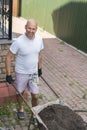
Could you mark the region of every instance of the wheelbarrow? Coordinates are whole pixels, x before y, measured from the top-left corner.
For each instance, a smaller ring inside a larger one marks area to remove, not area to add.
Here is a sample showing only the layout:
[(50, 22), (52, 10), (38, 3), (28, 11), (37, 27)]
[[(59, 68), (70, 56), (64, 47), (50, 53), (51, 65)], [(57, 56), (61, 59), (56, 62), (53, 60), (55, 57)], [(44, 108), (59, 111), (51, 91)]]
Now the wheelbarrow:
[(45, 104), (36, 106), (31, 108), (31, 109), (35, 114), (38, 121), (38, 126), (40, 130), (49, 130), (49, 129), (39, 115), (39, 114), (41, 111), (49, 106), (56, 104), (64, 105), (64, 106), (67, 105), (65, 106), (69, 106), (62, 101), (62, 100), (57, 99), (56, 101), (51, 101)]
[(62, 101), (58, 100), (54, 101), (52, 101), (42, 105), (39, 105), (35, 107), (31, 108), (32, 110), (36, 115), (38, 122), (38, 124), (39, 130), (55, 130), (60, 129), (67, 130), (65, 129), (70, 130), (74, 130), (72, 129), (77, 130), (77, 129), (82, 130), (87, 130), (87, 123), (84, 121), (83, 120), (81, 116), (79, 115), (74, 111), (70, 108), (70, 106)]
[[(13, 82), (12, 85), (16, 90), (18, 92), (20, 96), (28, 107), (35, 116), (37, 119), (39, 130), (49, 130), (49, 129), (46, 124), (45, 124), (43, 120), (39, 115), (39, 114), (41, 111), (49, 106), (56, 104), (69, 107), (68, 105), (61, 100), (58, 99), (58, 100), (46, 103), (47, 104), (39, 105), (34, 107), (30, 107), (26, 100), (24, 98), (19, 92), (15, 86)], [(30, 130), (31, 121), (32, 119), (32, 114), (30, 119), (29, 122), (28, 130)], [(84, 123), (85, 125), (87, 124), (85, 123)]]

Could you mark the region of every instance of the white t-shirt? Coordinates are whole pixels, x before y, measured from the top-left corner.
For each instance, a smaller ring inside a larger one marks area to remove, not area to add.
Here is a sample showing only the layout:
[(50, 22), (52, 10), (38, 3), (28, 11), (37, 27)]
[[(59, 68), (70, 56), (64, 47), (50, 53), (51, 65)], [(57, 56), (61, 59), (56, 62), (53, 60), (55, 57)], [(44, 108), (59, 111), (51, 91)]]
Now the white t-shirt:
[(43, 45), (43, 41), (41, 37), (37, 35), (36, 34), (34, 40), (29, 40), (29, 38), (24, 34), (22, 35), (18, 38), (17, 39), (15, 42), (14, 41), (10, 47), (10, 51), (14, 54), (16, 54), (16, 60), (15, 71), (19, 73), (26, 74), (31, 74), (37, 72), (38, 66), (38, 55), (41, 49), (42, 50), (44, 48)]

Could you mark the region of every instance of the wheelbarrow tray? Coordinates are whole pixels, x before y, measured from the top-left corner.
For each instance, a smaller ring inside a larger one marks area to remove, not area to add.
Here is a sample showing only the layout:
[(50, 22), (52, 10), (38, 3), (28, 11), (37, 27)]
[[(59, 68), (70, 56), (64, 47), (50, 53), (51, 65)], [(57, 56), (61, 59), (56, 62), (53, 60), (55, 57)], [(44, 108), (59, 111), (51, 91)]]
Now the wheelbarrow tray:
[(32, 109), (36, 115), (38, 122), (38, 126), (40, 130), (54, 130), (61, 129), (66, 130), (64, 129), (70, 130), (74, 129), (75, 130), (79, 129), (80, 130), (85, 130), (87, 129), (87, 125), (85, 121), (83, 120), (81, 116), (76, 113), (71, 108), (70, 110), (70, 106), (62, 101), (58, 100), (50, 102), (49, 102), (45, 104), (36, 106), (37, 107), (33, 107)]
[(38, 122), (38, 127), (42, 129), (39, 130), (49, 130), (44, 122), (39, 115), (40, 112), (47, 107), (52, 105), (55, 104), (59, 104), (65, 106), (69, 106), (67, 104), (62, 101), (61, 101), (57, 99), (56, 101), (52, 101), (44, 104), (43, 105), (39, 105), (31, 108), (33, 112), (33, 114), (34, 112)]

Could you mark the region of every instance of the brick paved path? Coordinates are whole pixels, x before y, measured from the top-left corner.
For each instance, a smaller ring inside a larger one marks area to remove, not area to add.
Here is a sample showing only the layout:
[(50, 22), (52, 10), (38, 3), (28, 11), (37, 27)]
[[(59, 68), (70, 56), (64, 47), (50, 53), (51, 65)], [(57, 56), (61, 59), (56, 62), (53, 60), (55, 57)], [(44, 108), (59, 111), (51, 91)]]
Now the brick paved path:
[[(44, 39), (45, 48), (43, 52), (43, 76), (44, 78), (49, 84), (64, 101), (65, 102), (70, 105), (71, 108), (74, 109), (80, 109), (84, 110), (87, 109), (87, 103), (86, 99), (87, 93), (87, 57), (83, 55), (76, 50), (70, 47), (65, 44), (61, 44), (57, 39), (53, 38), (47, 38), (49, 39)], [(86, 113), (80, 113), (84, 119), (85, 120), (87, 121)], [(85, 93), (85, 97), (84, 95)]]

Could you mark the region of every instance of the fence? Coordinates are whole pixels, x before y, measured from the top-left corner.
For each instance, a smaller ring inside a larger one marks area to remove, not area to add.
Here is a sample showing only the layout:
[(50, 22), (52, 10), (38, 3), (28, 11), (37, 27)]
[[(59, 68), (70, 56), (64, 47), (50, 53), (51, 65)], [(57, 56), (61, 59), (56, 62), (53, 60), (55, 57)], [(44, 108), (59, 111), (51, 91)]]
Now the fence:
[(11, 40), (12, 36), (12, 0), (0, 0), (0, 39), (7, 39)]

